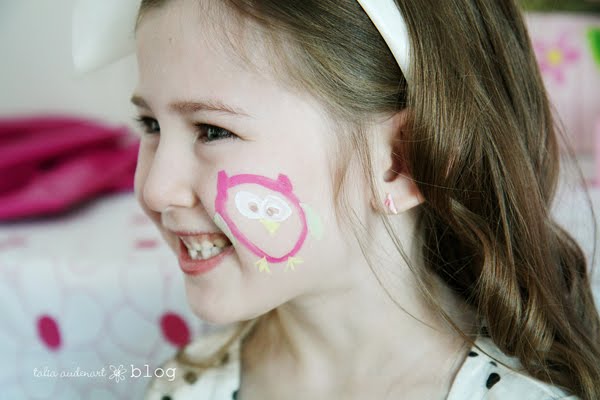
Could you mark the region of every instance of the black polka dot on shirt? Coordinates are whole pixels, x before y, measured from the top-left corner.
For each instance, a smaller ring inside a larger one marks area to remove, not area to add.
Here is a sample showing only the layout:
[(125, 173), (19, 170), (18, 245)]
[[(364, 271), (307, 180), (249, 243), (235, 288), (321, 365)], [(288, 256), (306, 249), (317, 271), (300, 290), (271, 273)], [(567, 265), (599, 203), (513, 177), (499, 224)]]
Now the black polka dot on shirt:
[(168, 395), (163, 395), (165, 396), (162, 396), (161, 400), (172, 400), (172, 397)]
[(184, 378), (185, 381), (190, 384), (194, 384), (197, 380), (198, 379), (198, 375), (194, 372), (193, 371), (189, 371), (185, 373)]
[(226, 353), (222, 358), (220, 361), (221, 365), (225, 365), (229, 361), (230, 357), (229, 353)]
[(496, 367), (497, 367), (497, 363), (494, 361), (490, 361), (490, 364)]
[(499, 382), (501, 378), (499, 374), (495, 373), (491, 373), (488, 378), (486, 383), (486, 387), (489, 389), (491, 389), (495, 384)]
[(233, 392), (232, 397), (233, 400), (237, 400), (238, 390), (237, 390)]
[(475, 351), (470, 351), (468, 354), (469, 357), (474, 357), (478, 356), (478, 353), (474, 352)]

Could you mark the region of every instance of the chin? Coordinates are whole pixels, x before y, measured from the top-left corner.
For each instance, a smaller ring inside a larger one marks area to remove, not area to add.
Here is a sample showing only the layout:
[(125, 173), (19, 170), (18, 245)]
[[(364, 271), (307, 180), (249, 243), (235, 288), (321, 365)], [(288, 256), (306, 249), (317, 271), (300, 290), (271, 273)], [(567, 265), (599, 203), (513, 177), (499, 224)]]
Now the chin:
[(212, 325), (227, 325), (250, 320), (256, 318), (269, 311), (267, 308), (263, 309), (259, 307), (255, 308), (250, 308), (254, 305), (237, 297), (234, 299), (224, 297), (222, 291), (220, 296), (215, 296), (208, 293), (208, 291), (201, 291), (196, 287), (186, 285), (186, 290), (187, 298), (191, 311), (201, 320)]

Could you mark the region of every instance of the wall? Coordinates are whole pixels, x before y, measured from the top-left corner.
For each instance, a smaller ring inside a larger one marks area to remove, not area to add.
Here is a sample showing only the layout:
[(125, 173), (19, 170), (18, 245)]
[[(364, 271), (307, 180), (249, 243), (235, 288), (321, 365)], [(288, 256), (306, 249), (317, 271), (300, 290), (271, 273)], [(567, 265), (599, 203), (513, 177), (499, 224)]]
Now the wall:
[(135, 58), (131, 56), (94, 72), (82, 75), (75, 73), (71, 58), (71, 13), (76, 0), (0, 0), (0, 117), (19, 114), (58, 112), (92, 117), (118, 123), (130, 123), (135, 109), (129, 105), (129, 99), (136, 83), (137, 76)]

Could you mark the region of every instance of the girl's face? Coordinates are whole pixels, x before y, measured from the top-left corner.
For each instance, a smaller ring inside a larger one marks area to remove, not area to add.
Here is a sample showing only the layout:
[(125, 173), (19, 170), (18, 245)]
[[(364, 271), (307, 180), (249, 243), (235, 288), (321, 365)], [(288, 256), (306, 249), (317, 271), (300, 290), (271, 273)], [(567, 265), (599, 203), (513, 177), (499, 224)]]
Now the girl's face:
[[(284, 88), (272, 76), (247, 66), (228, 49), (227, 22), (203, 15), (193, 1), (182, 0), (145, 15), (137, 31), (137, 54), (140, 79), (132, 100), (138, 108), (143, 131), (135, 182), (137, 198), (178, 257), (185, 276), (188, 299), (196, 313), (203, 319), (217, 323), (226, 323), (256, 317), (292, 299), (330, 289), (348, 287), (360, 250), (339, 227), (335, 218), (332, 182), (335, 135), (321, 107), (309, 97)], [(260, 61), (260, 50), (246, 49)]]

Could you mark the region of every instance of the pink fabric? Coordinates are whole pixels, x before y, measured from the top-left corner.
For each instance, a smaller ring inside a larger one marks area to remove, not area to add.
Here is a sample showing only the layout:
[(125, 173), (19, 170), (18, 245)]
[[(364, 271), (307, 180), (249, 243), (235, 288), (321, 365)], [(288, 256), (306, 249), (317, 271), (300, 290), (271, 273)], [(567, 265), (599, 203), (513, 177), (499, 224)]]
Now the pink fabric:
[(0, 119), (0, 204), (0, 220), (12, 220), (25, 217), (41, 216), (64, 211), (84, 201), (108, 192), (132, 190), (138, 146), (138, 141), (131, 136), (125, 127), (108, 127), (88, 120), (69, 117), (44, 117)]

